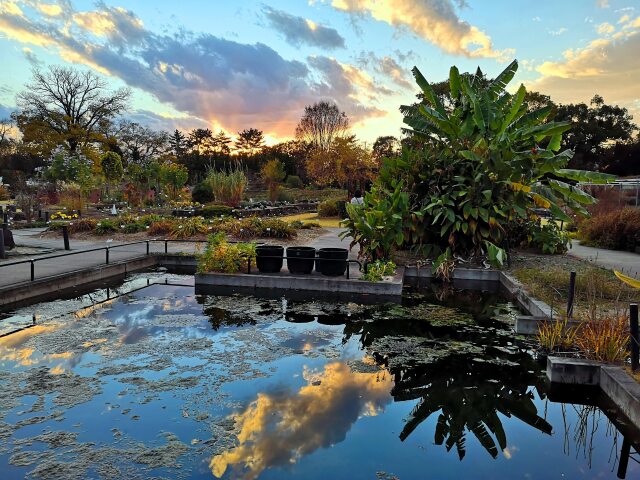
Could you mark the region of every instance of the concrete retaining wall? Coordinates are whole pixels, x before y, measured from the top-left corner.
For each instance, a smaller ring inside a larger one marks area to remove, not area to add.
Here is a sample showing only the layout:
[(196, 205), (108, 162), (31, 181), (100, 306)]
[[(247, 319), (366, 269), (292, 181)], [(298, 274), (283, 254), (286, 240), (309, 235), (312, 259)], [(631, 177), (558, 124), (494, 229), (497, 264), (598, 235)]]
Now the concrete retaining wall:
[(144, 256), (138, 258), (130, 259), (105, 265), (93, 267), (38, 279), (32, 282), (22, 282), (0, 291), (0, 306), (4, 306), (22, 303), (28, 301), (36, 301), (42, 298), (46, 298), (70, 289), (74, 289), (87, 284), (120, 278), (124, 278), (129, 273), (145, 269), (157, 265), (157, 260), (155, 256)]
[(392, 281), (370, 282), (357, 279), (346, 279), (346, 277), (329, 277), (318, 274), (303, 275), (281, 274), (262, 274), (258, 273), (242, 274), (208, 273), (195, 275), (195, 287), (207, 286), (236, 287), (246, 289), (301, 290), (307, 291), (362, 295), (394, 296), (398, 297), (402, 295), (403, 279), (404, 268), (400, 267)]
[(635, 426), (640, 428), (640, 384), (627, 374), (622, 367), (609, 365), (593, 361), (560, 357), (548, 357), (547, 364), (547, 376), (552, 383), (568, 385), (575, 385), (598, 386), (620, 411), (624, 413)]

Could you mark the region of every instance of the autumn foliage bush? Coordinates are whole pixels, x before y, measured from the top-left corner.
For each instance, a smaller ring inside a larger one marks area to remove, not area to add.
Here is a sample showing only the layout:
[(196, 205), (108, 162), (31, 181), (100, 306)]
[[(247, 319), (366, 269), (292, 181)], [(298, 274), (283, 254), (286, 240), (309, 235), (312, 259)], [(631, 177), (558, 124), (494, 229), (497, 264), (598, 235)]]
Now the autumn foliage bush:
[(595, 215), (582, 221), (580, 225), (580, 238), (585, 245), (608, 249), (634, 251), (636, 247), (640, 245), (640, 208), (632, 207), (627, 207), (620, 209)]

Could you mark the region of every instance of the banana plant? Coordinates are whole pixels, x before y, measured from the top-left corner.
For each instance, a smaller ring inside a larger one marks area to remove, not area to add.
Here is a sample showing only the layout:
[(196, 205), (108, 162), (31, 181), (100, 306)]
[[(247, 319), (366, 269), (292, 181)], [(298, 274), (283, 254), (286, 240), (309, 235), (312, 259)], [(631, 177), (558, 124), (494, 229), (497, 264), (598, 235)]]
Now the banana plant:
[(406, 235), (407, 243), (435, 244), (443, 250), (448, 247), (456, 254), (491, 253), (492, 258), (500, 260), (506, 256), (494, 249), (502, 249), (506, 224), (519, 218), (527, 220), (537, 208), (547, 209), (555, 219), (569, 221), (568, 211), (587, 216), (586, 206), (596, 202), (593, 197), (579, 187), (578, 182), (607, 183), (616, 179), (611, 175), (565, 168), (574, 153), (569, 150), (560, 151), (562, 135), (572, 127), (569, 122), (550, 122), (551, 107), (530, 111), (525, 101), (526, 89), (522, 84), (513, 94), (505, 90), (517, 71), (518, 64), (515, 60), (492, 81), (487, 82), (480, 71), (474, 75), (460, 73), (455, 66), (450, 69), (449, 82), (452, 106), (446, 109), (430, 84), (415, 66), (412, 71), (424, 99), (423, 103), (401, 107), (407, 134), (423, 142), (423, 149), (416, 155), (409, 156), (410, 162), (388, 161), (385, 167), (389, 172), (387, 178), (410, 175), (411, 210), (408, 216), (412, 222)]

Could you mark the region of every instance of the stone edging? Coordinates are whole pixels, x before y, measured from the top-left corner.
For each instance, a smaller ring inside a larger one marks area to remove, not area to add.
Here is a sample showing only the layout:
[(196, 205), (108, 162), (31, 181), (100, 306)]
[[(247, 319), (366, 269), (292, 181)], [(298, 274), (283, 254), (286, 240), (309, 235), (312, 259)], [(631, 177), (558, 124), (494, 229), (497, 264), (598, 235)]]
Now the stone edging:
[(625, 372), (623, 368), (590, 360), (550, 356), (547, 360), (547, 377), (553, 383), (569, 385), (598, 386), (603, 392), (629, 419), (636, 427), (640, 427), (640, 384)]

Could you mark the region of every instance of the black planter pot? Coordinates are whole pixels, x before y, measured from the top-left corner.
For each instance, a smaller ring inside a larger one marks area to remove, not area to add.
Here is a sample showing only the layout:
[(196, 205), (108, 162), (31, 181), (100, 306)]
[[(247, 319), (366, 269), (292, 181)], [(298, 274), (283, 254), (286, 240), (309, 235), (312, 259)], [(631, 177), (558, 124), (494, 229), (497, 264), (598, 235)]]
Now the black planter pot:
[(289, 247), (286, 249), (287, 265), (289, 272), (293, 274), (308, 274), (312, 272), (314, 265), (316, 253), (316, 249), (313, 247), (303, 247)]
[(256, 262), (258, 269), (261, 273), (279, 273), (283, 265), (284, 246), (268, 245), (260, 245), (256, 247)]
[(347, 268), (348, 249), (340, 248), (322, 248), (318, 250), (318, 258), (316, 261), (316, 270), (326, 276), (343, 276)]

